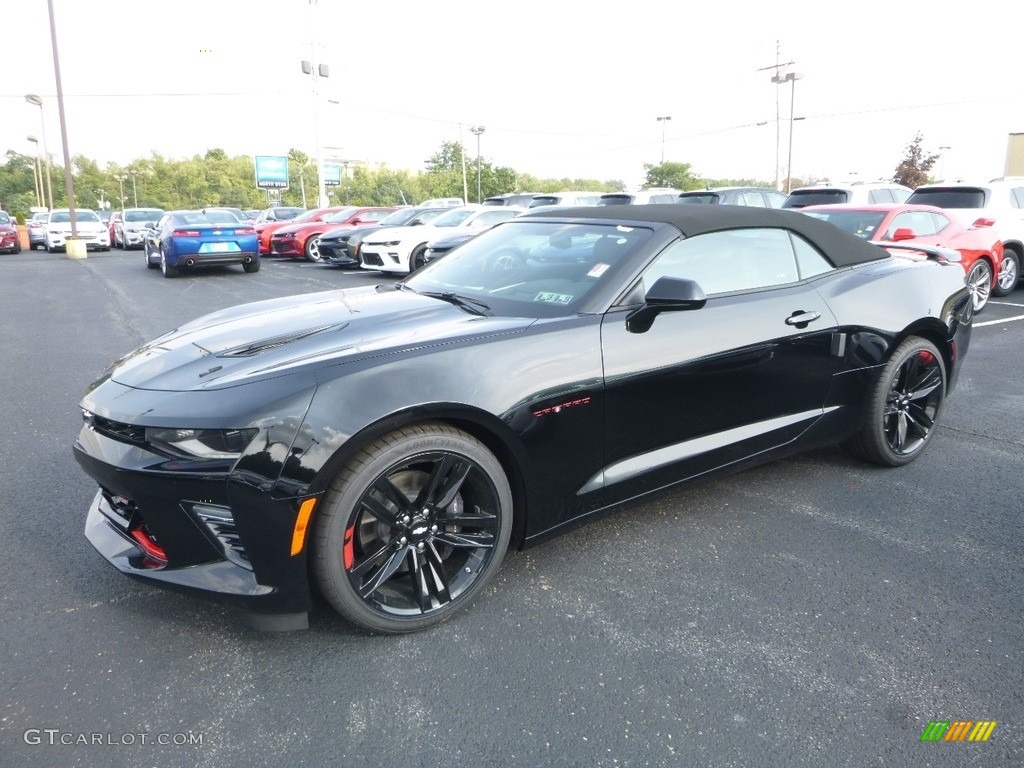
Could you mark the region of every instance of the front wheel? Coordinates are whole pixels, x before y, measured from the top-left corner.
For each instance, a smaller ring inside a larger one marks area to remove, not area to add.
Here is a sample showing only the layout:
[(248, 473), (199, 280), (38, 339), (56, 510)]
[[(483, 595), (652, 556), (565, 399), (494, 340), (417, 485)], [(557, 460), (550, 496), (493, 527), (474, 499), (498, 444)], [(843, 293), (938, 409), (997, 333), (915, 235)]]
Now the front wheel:
[(322, 261), (322, 256), (319, 249), (320, 235), (311, 235), (305, 245), (305, 258), (311, 262), (318, 263)]
[(919, 337), (909, 337), (892, 354), (868, 395), (862, 417), (862, 429), (845, 444), (855, 454), (868, 461), (885, 466), (900, 466), (915, 460), (932, 438), (944, 401), (946, 389), (946, 369), (941, 355), (933, 344)]
[(423, 267), (426, 263), (425, 256), (427, 248), (426, 244), (422, 244), (413, 249), (410, 255), (409, 269), (411, 273), (416, 271)]
[(482, 443), (461, 430), (439, 423), (427, 423), (398, 429), (365, 446), (335, 478), (323, 500), (312, 536), (312, 560), (315, 579), (324, 596), (343, 616), (364, 629), (382, 633), (412, 632), (442, 622), (470, 601), (495, 575), (507, 549), (512, 525), (512, 498), (509, 484), (499, 461)]
[(992, 287), (992, 269), (985, 259), (979, 258), (972, 266), (966, 278), (966, 282), (972, 296), (973, 307), (975, 314), (981, 311), (988, 302)]
[(1008, 295), (1015, 290), (1018, 281), (1020, 276), (1020, 260), (1015, 251), (1005, 250), (1000, 270), (997, 279), (997, 283), (992, 292), (996, 297), (1003, 297)]

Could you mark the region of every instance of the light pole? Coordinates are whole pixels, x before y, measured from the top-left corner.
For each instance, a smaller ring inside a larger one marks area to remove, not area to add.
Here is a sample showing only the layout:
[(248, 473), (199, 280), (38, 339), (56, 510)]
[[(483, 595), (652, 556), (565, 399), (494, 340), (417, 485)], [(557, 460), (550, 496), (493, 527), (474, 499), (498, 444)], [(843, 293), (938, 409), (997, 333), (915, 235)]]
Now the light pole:
[(950, 146), (940, 146), (939, 149), (941, 153), (942, 162), (941, 169), (941, 180), (945, 182), (945, 171), (946, 159), (945, 152), (951, 151), (952, 147)]
[(788, 72), (784, 76), (776, 75), (771, 80), (777, 84), (787, 82), (791, 82), (791, 100), (790, 123), (787, 168), (787, 176), (786, 193), (789, 194), (792, 189), (792, 157), (794, 116), (795, 98), (795, 85), (796, 81), (805, 77), (802, 73)]
[(106, 202), (104, 198), (105, 194), (105, 191), (101, 189), (93, 191), (98, 195), (98, 202), (100, 210), (105, 210), (106, 206)]
[[(46, 203), (48, 209), (53, 210), (52, 184), (50, 158), (46, 139), (45, 122), (43, 111), (43, 102), (40, 96), (33, 94), (28, 94), (24, 96), (27, 102), (38, 106), (40, 111), (41, 131), (43, 142), (43, 148), (46, 171), (47, 190)], [(40, 185), (42, 184), (41, 169), (40, 171)]]
[(140, 171), (134, 170), (129, 170), (129, 173), (132, 179), (134, 206), (134, 207), (138, 207), (137, 185), (136, 178)]
[(671, 120), (671, 116), (660, 116), (655, 119), (662, 125), (661, 165), (664, 165), (665, 159), (665, 130), (667, 122)]
[(118, 181), (119, 185), (120, 192), (119, 196), (122, 211), (125, 207), (124, 192), (124, 188), (123, 186), (124, 182), (127, 178), (127, 174), (113, 174), (113, 178)]
[(485, 126), (475, 126), (470, 128), (470, 130), (477, 138), (477, 181), (478, 203), (482, 203), (481, 184), (481, 164), (480, 141), (480, 137), (485, 131)]
[[(319, 105), (318, 78), (329, 78), (329, 66), (325, 63), (319, 63), (315, 68), (311, 61), (301, 60), (301, 71), (312, 77), (313, 119), (317, 171), (319, 190), (318, 208), (324, 208), (330, 205), (323, 171), (322, 156), (319, 134)], [(309, 0), (308, 4), (310, 12), (310, 30), (317, 29), (313, 7), (317, 4), (317, 0)], [(311, 54), (316, 55), (316, 43), (311, 39)]]
[(33, 167), (36, 197), (37, 201), (37, 206), (44, 207), (42, 173), (39, 154), (39, 141), (35, 136), (29, 135), (26, 139), (35, 145), (35, 155), (33, 163)]

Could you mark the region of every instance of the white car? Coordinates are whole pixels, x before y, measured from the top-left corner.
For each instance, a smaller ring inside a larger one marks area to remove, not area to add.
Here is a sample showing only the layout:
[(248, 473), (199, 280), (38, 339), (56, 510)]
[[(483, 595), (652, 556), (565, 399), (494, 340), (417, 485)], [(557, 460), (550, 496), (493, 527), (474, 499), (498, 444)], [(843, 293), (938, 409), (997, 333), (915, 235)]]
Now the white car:
[(128, 250), (134, 248), (142, 248), (145, 243), (146, 235), (149, 229), (155, 226), (157, 222), (164, 214), (165, 210), (154, 208), (130, 208), (123, 211), (119, 221), (114, 224), (114, 246)]
[[(75, 209), (77, 237), (85, 241), (86, 249), (101, 250), (110, 250), (109, 229), (92, 209)], [(57, 209), (50, 212), (45, 223), (45, 246), (48, 252), (52, 253), (59, 250), (66, 250), (67, 242), (72, 233), (71, 224), (71, 213), (69, 209)]]
[(846, 183), (813, 185), (793, 189), (781, 206), (785, 209), (797, 209), (812, 205), (855, 204), (859, 205), (903, 203), (908, 199), (912, 190), (895, 182), (870, 182), (855, 181)]
[(988, 223), (994, 223), (1004, 247), (1003, 258), (993, 295), (1001, 298), (1014, 291), (1021, 278), (1021, 267), (1024, 262), (1024, 177), (1001, 177), (982, 184), (958, 183), (939, 183), (921, 186), (914, 190), (907, 203), (931, 205), (958, 212), (961, 218), (968, 222), (986, 219)]
[(632, 192), (624, 192), (606, 193), (601, 195), (597, 205), (601, 206), (614, 205), (670, 204), (674, 204), (682, 190), (667, 188), (651, 188)]
[(408, 227), (400, 227), (381, 229), (365, 236), (360, 251), (360, 266), (364, 269), (392, 273), (407, 274), (423, 266), (428, 242), (458, 231), (479, 232), (516, 217), (526, 209), (520, 207), (468, 205), (449, 210), (433, 219), (430, 224)]

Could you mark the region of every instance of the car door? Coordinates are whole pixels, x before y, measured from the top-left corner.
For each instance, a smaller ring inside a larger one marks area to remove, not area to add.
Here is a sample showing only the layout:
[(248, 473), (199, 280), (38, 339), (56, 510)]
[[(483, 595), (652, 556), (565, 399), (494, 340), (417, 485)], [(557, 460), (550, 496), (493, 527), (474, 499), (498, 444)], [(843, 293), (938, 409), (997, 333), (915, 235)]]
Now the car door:
[(810, 244), (783, 229), (760, 229), (710, 233), (671, 244), (646, 270), (633, 294), (642, 295), (662, 276), (691, 279), (701, 285), (709, 298), (701, 309), (662, 312), (644, 332), (631, 332), (626, 325), (629, 307), (607, 313), (601, 329), (606, 391), (606, 462), (602, 479), (609, 502), (629, 498), (775, 448), (794, 439), (820, 416), (837, 360), (832, 353), (832, 338), (838, 323), (809, 278), (834, 269)]

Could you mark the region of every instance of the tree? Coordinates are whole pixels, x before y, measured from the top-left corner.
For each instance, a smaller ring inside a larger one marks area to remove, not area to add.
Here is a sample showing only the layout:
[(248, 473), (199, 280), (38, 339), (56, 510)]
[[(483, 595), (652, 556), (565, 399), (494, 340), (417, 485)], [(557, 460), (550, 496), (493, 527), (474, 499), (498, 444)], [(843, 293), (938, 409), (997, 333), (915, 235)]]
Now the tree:
[(936, 153), (926, 156), (921, 146), (923, 139), (920, 131), (907, 146), (905, 158), (897, 165), (892, 181), (913, 189), (927, 183), (930, 171), (940, 155)]
[(671, 162), (665, 162), (658, 165), (645, 163), (644, 167), (646, 178), (643, 188), (665, 187), (679, 189), (684, 191), (704, 188), (704, 183), (691, 172), (691, 165), (687, 163)]

